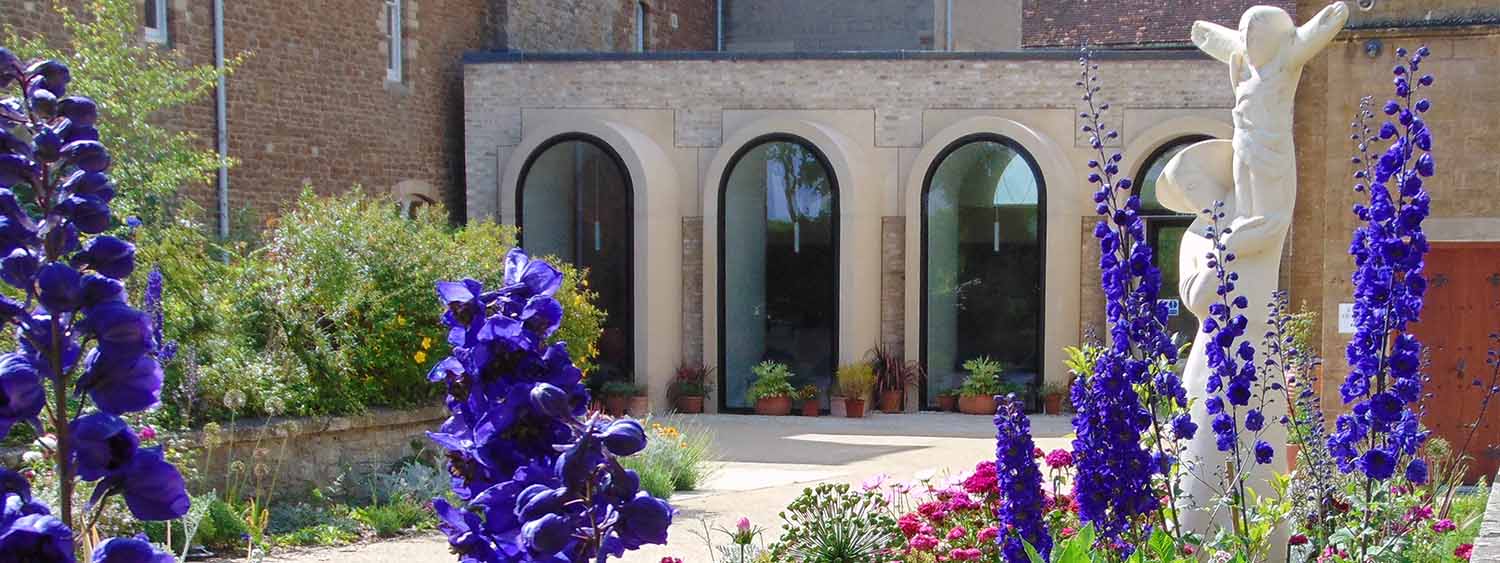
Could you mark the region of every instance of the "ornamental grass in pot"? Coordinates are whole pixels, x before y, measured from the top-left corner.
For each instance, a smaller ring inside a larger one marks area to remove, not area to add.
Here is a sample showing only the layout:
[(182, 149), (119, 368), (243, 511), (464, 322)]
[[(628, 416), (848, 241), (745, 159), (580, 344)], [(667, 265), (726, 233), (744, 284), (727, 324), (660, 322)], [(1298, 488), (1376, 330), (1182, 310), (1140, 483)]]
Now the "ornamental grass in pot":
[(752, 368), (752, 372), (756, 377), (747, 390), (747, 397), (754, 402), (756, 415), (783, 416), (791, 413), (792, 398), (796, 391), (790, 381), (793, 374), (787, 365), (767, 360)]
[(864, 362), (840, 366), (837, 372), (838, 385), (843, 395), (847, 418), (860, 418), (864, 416), (866, 400), (870, 395), (875, 385), (875, 377), (874, 372), (870, 365)]
[(685, 363), (678, 366), (674, 380), (670, 391), (676, 411), (685, 414), (697, 414), (703, 412), (704, 399), (712, 387), (711, 378), (714, 368), (700, 364), (689, 364)]
[(898, 413), (904, 410), (904, 398), (906, 389), (917, 385), (924, 376), (924, 371), (919, 363), (912, 361), (905, 361), (898, 350), (886, 345), (879, 345), (869, 351), (867, 358), (875, 376), (875, 385), (878, 395), (880, 411), (887, 413)]
[(963, 368), (970, 373), (959, 388), (959, 411), (968, 414), (994, 415), (996, 407), (995, 396), (1003, 392), (1004, 386), (998, 377), (1003, 368), (1001, 363), (986, 356), (982, 356), (965, 361)]

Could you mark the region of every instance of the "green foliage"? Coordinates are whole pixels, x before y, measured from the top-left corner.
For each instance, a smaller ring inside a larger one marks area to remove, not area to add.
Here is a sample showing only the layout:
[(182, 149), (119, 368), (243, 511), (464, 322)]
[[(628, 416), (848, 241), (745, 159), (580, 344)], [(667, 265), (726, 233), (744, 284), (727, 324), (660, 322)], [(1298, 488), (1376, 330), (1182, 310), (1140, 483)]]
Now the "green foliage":
[(777, 362), (767, 360), (753, 367), (751, 371), (756, 377), (747, 390), (747, 397), (753, 401), (765, 398), (790, 397), (794, 395), (795, 389), (790, 381), (793, 375), (789, 367)]
[(606, 380), (600, 387), (600, 395), (607, 397), (628, 397), (644, 395), (645, 387), (629, 381), (619, 380)]
[(963, 364), (963, 368), (970, 373), (960, 387), (960, 396), (992, 396), (1010, 391), (1014, 392), (1014, 387), (1009, 387), (998, 379), (1003, 368), (1001, 363), (985, 356), (968, 360)]
[(783, 521), (782, 539), (770, 548), (773, 561), (813, 561), (833, 563), (850, 563), (872, 561), (901, 545), (902, 538), (887, 503), (878, 493), (852, 490), (848, 484), (823, 483), (807, 489), (780, 514)]
[(643, 488), (658, 498), (668, 498), (673, 492), (695, 490), (715, 471), (717, 455), (713, 447), (714, 436), (711, 430), (682, 420), (667, 419), (661, 422), (647, 420), (643, 422), (650, 431), (646, 449), (636, 454), (619, 460), (624, 467), (635, 470), (640, 475)]
[[(169, 364), (161, 422), (175, 424), (229, 418), (231, 409), (224, 398), (236, 392), (245, 398), (239, 417), (266, 414), (331, 415), (358, 413), (374, 406), (405, 407), (433, 403), (443, 389), (426, 381), (427, 370), (449, 351), (444, 329), (433, 320), (440, 310), (433, 288), (434, 280), (474, 278), (496, 288), (503, 274), (503, 256), (515, 243), (515, 229), (485, 222), (454, 229), (441, 208), (425, 208), (406, 219), (390, 201), (355, 190), (342, 196), (318, 197), (309, 192), (265, 234), (264, 246), (222, 245), (211, 241), (200, 226), (182, 218), (162, 228), (143, 230), (138, 240), (140, 264), (162, 268), (164, 280), (165, 336), (182, 344), (181, 360)], [(564, 272), (564, 283), (556, 296), (567, 312), (554, 340), (563, 340), (585, 370), (593, 357), (604, 316), (578, 269), (551, 259)]]
[(1308, 309), (1305, 300), (1301, 306), (1299, 312), (1289, 315), (1289, 320), (1287, 324), (1287, 329), (1292, 338), (1292, 344), (1295, 348), (1304, 352), (1309, 356), (1317, 356), (1319, 347), (1316, 340), (1320, 326), (1319, 321), (1319, 315), (1317, 311)]
[(328, 546), (348, 544), (358, 540), (359, 535), (356, 529), (332, 524), (316, 524), (276, 537), (277, 544), (293, 546)]
[(869, 396), (876, 383), (876, 378), (873, 368), (869, 363), (861, 362), (862, 363), (846, 364), (839, 367), (836, 376), (841, 393), (848, 398), (862, 399)]
[(353, 519), (371, 528), (378, 537), (391, 537), (407, 530), (431, 525), (432, 519), (429, 511), (424, 505), (405, 500), (356, 508), (350, 513)]
[(244, 544), (243, 537), (250, 532), (249, 528), (236, 510), (230, 504), (216, 498), (211, 501), (206, 515), (200, 524), (195, 537), (196, 542), (212, 549), (238, 548)]
[[(21, 58), (50, 58), (69, 61), (72, 79), (68, 93), (93, 97), (99, 104), (98, 130), (112, 149), (113, 164), (110, 171), (119, 195), (112, 204), (118, 219), (136, 214), (151, 224), (171, 218), (180, 188), (188, 184), (210, 180), (220, 159), (191, 133), (171, 130), (158, 126), (162, 117), (212, 93), (219, 72), (210, 64), (190, 65), (174, 51), (142, 46), (136, 0), (91, 0), (77, 13), (76, 3), (53, 0), (53, 9), (60, 15), (69, 41), (64, 45), (49, 45), (43, 37), (24, 35), (9, 22), (6, 26), (5, 43)], [(242, 59), (237, 56), (226, 61), (226, 74), (238, 66)]]

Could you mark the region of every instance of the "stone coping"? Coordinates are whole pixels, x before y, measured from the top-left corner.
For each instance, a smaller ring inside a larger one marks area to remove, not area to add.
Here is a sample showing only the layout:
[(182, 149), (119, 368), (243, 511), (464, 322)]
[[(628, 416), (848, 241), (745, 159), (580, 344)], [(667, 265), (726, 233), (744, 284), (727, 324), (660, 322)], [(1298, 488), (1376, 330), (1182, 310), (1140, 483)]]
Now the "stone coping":
[[(466, 52), (462, 59), (464, 64), (548, 62), (661, 61), (779, 61), (824, 60), (884, 61), (895, 60), (940, 61), (1041, 61), (1076, 60), (1080, 55), (1079, 49), (1053, 49), (1049, 48), (1007, 51), (939, 51), (911, 50), (754, 52), (718, 51), (581, 52), (474, 51)], [(1099, 49), (1092, 52), (1094, 60), (1207, 60), (1208, 56), (1195, 49), (1175, 46), (1168, 48), (1116, 49)]]
[[(335, 433), (358, 429), (366, 430), (446, 419), (449, 413), (443, 404), (408, 409), (375, 408), (359, 415), (298, 417), (277, 417), (270, 419), (242, 419), (236, 421), (231, 432), (228, 422), (217, 422), (223, 430), (219, 444), (251, 442), (261, 438), (279, 438), (283, 436), (304, 437), (318, 434)], [(176, 437), (185, 439), (196, 447), (203, 445), (203, 434), (201, 430), (176, 433)]]
[(1481, 525), (1479, 534), (1474, 543), (1475, 547), (1471, 558), (1472, 562), (1493, 562), (1500, 561), (1500, 486), (1496, 486), (1492, 478), (1489, 500), (1484, 519)]

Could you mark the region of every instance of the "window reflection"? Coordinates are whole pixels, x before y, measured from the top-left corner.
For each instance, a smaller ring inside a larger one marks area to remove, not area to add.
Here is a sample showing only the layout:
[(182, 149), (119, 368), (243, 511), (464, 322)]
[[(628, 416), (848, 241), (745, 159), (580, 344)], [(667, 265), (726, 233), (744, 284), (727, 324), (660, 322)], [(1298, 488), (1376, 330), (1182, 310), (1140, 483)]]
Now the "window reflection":
[(1158, 199), (1156, 187), (1163, 170), (1170, 159), (1190, 145), (1211, 138), (1206, 136), (1189, 136), (1174, 140), (1161, 147), (1145, 160), (1137, 177), (1136, 193), (1141, 199), (1140, 213), (1145, 219), (1148, 243), (1152, 248), (1155, 261), (1162, 274), (1162, 286), (1158, 298), (1166, 303), (1169, 315), (1167, 334), (1175, 334), (1178, 342), (1191, 340), (1197, 328), (1197, 319), (1182, 305), (1178, 286), (1179, 276), (1180, 245), (1183, 235), (1194, 220), (1194, 215), (1180, 213), (1165, 208)]
[(556, 142), (542, 148), (524, 170), (518, 192), (522, 244), (533, 256), (551, 255), (588, 270), (589, 288), (598, 293), (598, 304), (607, 314), (598, 346), (595, 374), (602, 379), (633, 379), (632, 214), (628, 174), (619, 160), (600, 140), (575, 139)]
[(1037, 167), (1027, 152), (999, 137), (966, 141), (943, 157), (931, 173), (923, 199), (924, 322), (923, 353), (927, 375), (926, 403), (932, 407), (941, 392), (959, 387), (965, 376), (960, 365), (971, 358), (987, 356), (1004, 364), (1006, 380), (1029, 385), (1038, 379), (1042, 333), (1042, 182)]
[(837, 314), (837, 200), (835, 181), (818, 153), (806, 143), (790, 140), (771, 140), (752, 146), (732, 162), (722, 188), (720, 236), (721, 298), (721, 390), (724, 406), (733, 410), (753, 407), (744, 393), (753, 378), (750, 368), (765, 359), (787, 364), (797, 376), (795, 385), (814, 385), (826, 391), (830, 385), (836, 360)]

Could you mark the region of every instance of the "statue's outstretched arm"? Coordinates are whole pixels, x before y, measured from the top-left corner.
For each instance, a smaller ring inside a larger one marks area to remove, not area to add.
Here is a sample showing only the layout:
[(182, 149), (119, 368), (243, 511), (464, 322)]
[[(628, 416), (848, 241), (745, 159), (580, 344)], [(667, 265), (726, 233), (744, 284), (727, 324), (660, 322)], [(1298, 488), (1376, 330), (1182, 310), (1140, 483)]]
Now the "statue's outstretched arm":
[(1314, 55), (1322, 50), (1344, 26), (1349, 15), (1349, 10), (1346, 4), (1341, 1), (1327, 6), (1309, 21), (1297, 29), (1295, 44), (1292, 54), (1297, 64), (1304, 64)]
[(1201, 50), (1221, 62), (1229, 64), (1234, 54), (1243, 51), (1242, 38), (1238, 31), (1213, 23), (1201, 20), (1194, 23), (1191, 30), (1191, 38), (1194, 44)]

